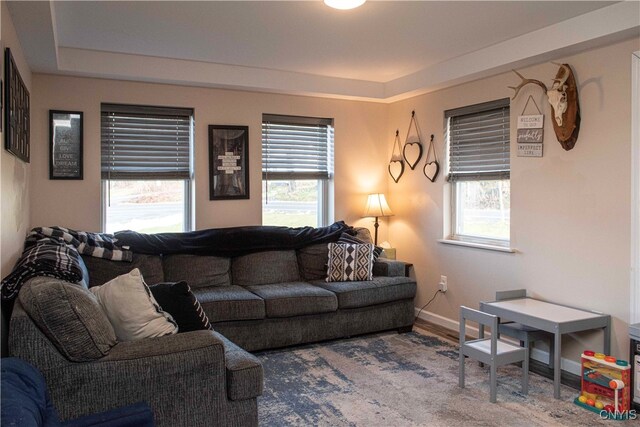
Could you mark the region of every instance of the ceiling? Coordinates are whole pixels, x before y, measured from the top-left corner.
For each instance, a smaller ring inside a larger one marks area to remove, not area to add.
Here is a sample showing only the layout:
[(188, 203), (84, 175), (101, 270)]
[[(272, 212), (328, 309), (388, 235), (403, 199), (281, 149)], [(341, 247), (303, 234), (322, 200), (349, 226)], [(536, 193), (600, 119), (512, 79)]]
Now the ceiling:
[(108, 78), (359, 99), (387, 102), (471, 80), (515, 66), (522, 66), (596, 45), (640, 34), (640, 11), (638, 2), (564, 1), (459, 2), (421, 1), (370, 1), (358, 9), (347, 11), (334, 10), (317, 1), (208, 1), (185, 2), (181, 1), (30, 2), (12, 1), (7, 3), (32, 72), (78, 75)]

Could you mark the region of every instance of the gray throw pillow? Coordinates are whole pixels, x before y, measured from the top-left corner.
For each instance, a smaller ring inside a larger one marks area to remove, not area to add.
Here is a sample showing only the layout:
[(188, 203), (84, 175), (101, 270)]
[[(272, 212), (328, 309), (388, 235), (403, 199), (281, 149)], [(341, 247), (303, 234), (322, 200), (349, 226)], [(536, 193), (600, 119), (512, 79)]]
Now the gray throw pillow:
[(171, 315), (163, 311), (151, 293), (142, 276), (139, 269), (135, 268), (127, 274), (122, 275), (102, 285), (90, 288), (90, 292), (94, 294), (112, 326), (119, 341), (131, 341), (140, 339), (157, 337), (177, 333), (178, 327)]
[(25, 310), (31, 318), (47, 337), (64, 356), (71, 361), (78, 362), (95, 360), (104, 357), (116, 343), (116, 336), (110, 323), (95, 297), (84, 287), (57, 279), (45, 277), (37, 277), (28, 281), (22, 289), (19, 295), (19, 299)]
[(300, 273), (303, 279), (308, 280), (316, 280), (326, 278), (327, 274), (328, 250), (328, 245), (326, 243), (307, 246), (296, 251)]

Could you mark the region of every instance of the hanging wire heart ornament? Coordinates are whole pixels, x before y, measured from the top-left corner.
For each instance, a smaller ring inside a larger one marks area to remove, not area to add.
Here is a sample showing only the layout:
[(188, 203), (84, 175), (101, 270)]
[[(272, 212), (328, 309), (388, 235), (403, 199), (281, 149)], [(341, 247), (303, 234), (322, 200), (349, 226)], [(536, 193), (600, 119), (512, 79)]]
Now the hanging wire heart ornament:
[[(404, 161), (400, 152), (400, 147), (399, 132), (397, 129), (395, 137), (392, 152), (392, 156), (389, 163), (388, 168), (389, 173), (396, 184), (399, 181), (404, 172)], [(398, 147), (398, 151), (396, 154), (396, 145)]]
[[(434, 136), (432, 133), (427, 151), (427, 155), (425, 164), (423, 168), (423, 173), (431, 182), (435, 182), (440, 170), (440, 166), (437, 159), (437, 155), (434, 142)], [(433, 151), (434, 160), (429, 162), (430, 155)]]
[[(412, 114), (404, 146), (402, 152), (403, 157), (407, 164), (413, 171), (421, 159), (423, 152), (423, 148), (422, 144), (420, 140), (420, 133), (418, 129), (417, 124), (415, 120), (415, 111), (412, 111)], [(416, 135), (412, 135), (413, 137), (410, 143), (409, 139), (411, 128), (413, 122), (416, 131)]]

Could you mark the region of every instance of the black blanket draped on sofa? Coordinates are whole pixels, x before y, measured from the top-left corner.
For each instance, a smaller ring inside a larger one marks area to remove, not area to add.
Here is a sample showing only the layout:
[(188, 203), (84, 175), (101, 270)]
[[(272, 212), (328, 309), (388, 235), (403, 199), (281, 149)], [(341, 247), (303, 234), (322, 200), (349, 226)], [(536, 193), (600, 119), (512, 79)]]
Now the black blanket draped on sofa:
[(298, 249), (313, 244), (329, 243), (337, 241), (343, 232), (350, 232), (354, 229), (343, 222), (339, 221), (329, 226), (316, 228), (310, 227), (293, 228), (276, 226), (250, 226), (210, 229), (189, 232), (144, 234), (132, 231), (122, 231), (114, 233), (118, 243), (123, 247), (127, 247), (135, 253), (148, 254), (169, 254), (184, 253), (230, 257), (239, 256), (260, 251)]

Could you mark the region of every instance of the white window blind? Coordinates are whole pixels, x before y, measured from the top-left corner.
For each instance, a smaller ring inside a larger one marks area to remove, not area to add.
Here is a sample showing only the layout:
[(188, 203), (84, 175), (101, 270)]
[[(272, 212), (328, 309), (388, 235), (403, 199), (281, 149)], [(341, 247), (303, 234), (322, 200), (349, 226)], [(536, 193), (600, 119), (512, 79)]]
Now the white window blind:
[(333, 152), (333, 119), (263, 114), (262, 131), (262, 162), (263, 180), (311, 179), (327, 179), (331, 178), (333, 166), (332, 162)]
[(510, 179), (510, 116), (509, 98), (499, 100), (451, 110), (445, 111), (445, 116), (449, 121), (449, 168), (448, 181), (476, 180)]
[(102, 103), (101, 108), (101, 173), (103, 179), (120, 180), (164, 179), (191, 179), (190, 155), (193, 109), (109, 104)]

